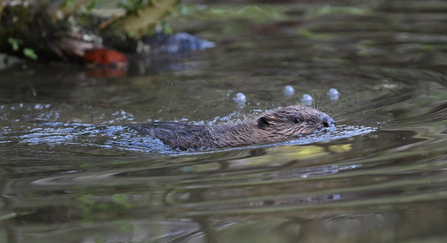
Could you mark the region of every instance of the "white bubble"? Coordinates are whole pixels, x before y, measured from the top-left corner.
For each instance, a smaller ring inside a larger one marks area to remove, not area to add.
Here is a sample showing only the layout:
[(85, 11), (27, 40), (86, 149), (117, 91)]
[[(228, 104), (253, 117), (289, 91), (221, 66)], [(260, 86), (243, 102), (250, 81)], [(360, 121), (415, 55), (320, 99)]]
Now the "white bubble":
[(332, 100), (338, 100), (339, 96), (339, 94), (338, 90), (334, 89), (336, 88), (331, 88), (327, 94), (330, 98)]
[(305, 94), (304, 93), (303, 98), (300, 99), (301, 103), (305, 105), (311, 105), (313, 101), (313, 99), (309, 94)]
[(287, 85), (286, 87), (285, 85), (284, 91), (283, 89), (284, 94), (288, 96), (293, 95), (295, 91), (293, 87), (289, 85)]
[(234, 101), (238, 103), (245, 103), (246, 101), (246, 96), (242, 93), (238, 93), (237, 92), (236, 97), (233, 98)]

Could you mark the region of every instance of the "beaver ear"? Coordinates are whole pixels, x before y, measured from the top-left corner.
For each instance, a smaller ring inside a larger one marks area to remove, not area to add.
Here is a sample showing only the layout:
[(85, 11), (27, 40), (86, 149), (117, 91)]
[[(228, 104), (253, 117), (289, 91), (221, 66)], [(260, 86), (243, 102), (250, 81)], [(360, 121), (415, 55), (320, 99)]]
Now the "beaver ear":
[(263, 116), (261, 117), (257, 120), (258, 126), (258, 128), (262, 128), (261, 129), (269, 126), (270, 125), (268, 121), (269, 121), (269, 117), (267, 116)]

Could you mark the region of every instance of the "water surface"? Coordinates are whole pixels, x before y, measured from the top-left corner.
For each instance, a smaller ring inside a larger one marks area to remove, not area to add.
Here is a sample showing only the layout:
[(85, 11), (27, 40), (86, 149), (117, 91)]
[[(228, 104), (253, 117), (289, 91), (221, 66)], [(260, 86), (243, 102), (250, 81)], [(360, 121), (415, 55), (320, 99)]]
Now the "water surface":
[[(445, 242), (447, 222), (447, 157), (447, 85), (446, 73), (447, 17), (442, 10), (447, 10), (444, 2), (392, 1), (352, 1), (332, 7), (323, 2), (266, 5), (216, 4), (187, 7), (175, 14), (171, 20), (173, 27), (215, 42), (215, 48), (173, 56), (154, 57), (133, 62), (127, 75), (117, 78), (102, 78), (81, 67), (67, 64), (19, 63), (0, 70), (0, 182), (1, 188), (0, 219), (0, 242)], [(305, 93), (315, 98), (312, 105), (331, 115), (337, 122), (337, 130), (282, 143), (220, 150), (175, 151), (126, 127), (125, 124), (158, 121), (173, 121), (212, 124), (237, 121), (249, 115), (299, 102)], [(333, 87), (340, 92), (338, 99), (332, 99), (326, 94)], [(246, 97), (246, 103), (237, 103), (232, 99), (242, 92)], [(294, 88), (293, 94), (283, 92), (287, 84)]]

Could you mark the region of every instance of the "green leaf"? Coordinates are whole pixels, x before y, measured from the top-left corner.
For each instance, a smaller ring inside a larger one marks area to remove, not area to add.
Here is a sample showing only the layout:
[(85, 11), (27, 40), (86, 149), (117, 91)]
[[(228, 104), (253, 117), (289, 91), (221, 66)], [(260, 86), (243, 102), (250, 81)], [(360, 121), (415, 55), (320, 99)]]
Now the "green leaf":
[(13, 51), (18, 51), (21, 44), (23, 44), (23, 41), (19, 39), (14, 39), (16, 38), (9, 37), (8, 39), (8, 43), (12, 45)]
[(33, 60), (37, 60), (38, 58), (38, 57), (34, 50), (30, 48), (24, 48), (23, 50), (23, 54), (28, 58)]

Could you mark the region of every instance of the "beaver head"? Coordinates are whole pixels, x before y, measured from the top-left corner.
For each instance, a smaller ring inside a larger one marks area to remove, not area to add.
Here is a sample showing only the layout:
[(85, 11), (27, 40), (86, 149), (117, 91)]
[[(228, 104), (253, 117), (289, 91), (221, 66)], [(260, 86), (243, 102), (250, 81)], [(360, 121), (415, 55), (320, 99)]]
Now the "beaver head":
[(301, 134), (308, 134), (318, 130), (326, 131), (335, 127), (335, 121), (331, 117), (324, 113), (312, 108), (300, 105), (299, 105), (285, 107), (280, 109), (267, 112), (261, 115), (257, 120), (257, 125), (259, 129), (263, 130), (263, 132), (269, 133), (271, 137), (277, 137), (282, 140), (282, 139), (287, 140)]

